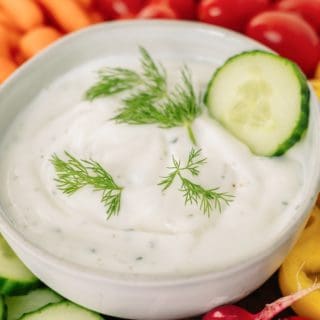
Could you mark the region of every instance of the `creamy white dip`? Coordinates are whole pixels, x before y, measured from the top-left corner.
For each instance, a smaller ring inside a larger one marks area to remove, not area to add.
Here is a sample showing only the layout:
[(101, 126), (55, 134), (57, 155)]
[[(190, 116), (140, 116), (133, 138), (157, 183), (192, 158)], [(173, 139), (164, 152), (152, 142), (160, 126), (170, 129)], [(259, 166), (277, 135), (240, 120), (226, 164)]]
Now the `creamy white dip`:
[[(186, 159), (192, 145), (184, 128), (161, 129), (154, 125), (136, 125), (118, 124), (110, 120), (121, 106), (120, 96), (109, 98), (102, 98), (89, 102), (83, 99), (84, 92), (95, 82), (95, 71), (103, 66), (119, 66), (137, 68), (136, 60), (125, 61), (112, 58), (85, 65), (69, 72), (41, 91), (12, 124), (1, 147), (0, 166), (1, 183), (0, 198), (8, 215), (18, 230), (38, 246), (62, 259), (93, 268), (120, 273), (150, 275), (184, 275), (223, 269), (255, 255), (283, 230), (290, 219), (293, 212), (291, 203), (305, 183), (303, 158), (304, 140), (296, 145), (284, 156), (277, 158), (267, 158), (254, 156), (245, 145), (240, 142), (211, 118), (206, 111), (194, 121), (193, 128), (202, 155), (207, 158), (207, 163), (201, 168), (199, 177), (193, 179), (207, 188), (218, 187), (234, 196), (234, 201), (228, 206), (223, 205), (221, 213), (214, 211), (209, 218), (196, 206), (185, 205), (178, 181), (164, 193), (158, 185), (161, 176), (166, 176), (173, 156), (182, 161)], [(105, 206), (100, 202), (101, 194), (87, 187), (68, 197), (56, 188), (55, 172), (50, 160), (54, 152), (63, 159), (65, 150), (80, 159), (93, 159), (101, 164), (114, 178), (117, 184), (124, 187), (119, 215), (106, 220)], [(214, 70), (212, 66), (205, 63), (187, 61), (192, 73), (196, 90), (204, 90)], [(162, 60), (167, 69), (170, 81), (175, 82), (179, 77), (178, 70), (183, 62)]]

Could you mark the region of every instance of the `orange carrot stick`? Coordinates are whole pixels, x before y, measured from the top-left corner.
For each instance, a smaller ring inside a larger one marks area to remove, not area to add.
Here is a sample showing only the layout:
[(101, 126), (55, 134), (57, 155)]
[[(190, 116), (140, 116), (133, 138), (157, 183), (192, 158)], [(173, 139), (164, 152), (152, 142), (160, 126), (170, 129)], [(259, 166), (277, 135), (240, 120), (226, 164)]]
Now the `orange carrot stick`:
[(28, 59), (42, 50), (50, 44), (61, 37), (61, 33), (55, 29), (51, 27), (39, 27), (32, 30), (27, 33), (21, 38), (19, 47), (21, 52), (24, 57)]
[(12, 21), (17, 28), (23, 31), (27, 31), (43, 23), (44, 19), (43, 13), (39, 7), (34, 1), (30, 0), (0, 0), (0, 5), (5, 13), (10, 17)]
[(10, 17), (8, 15), (4, 10), (0, 8), (0, 24), (6, 27), (8, 27), (13, 29), (17, 29), (17, 27)]
[(84, 10), (79, 4), (72, 0), (37, 0), (48, 12), (59, 26), (66, 32), (71, 32), (90, 25), (90, 19)]
[(20, 51), (16, 51), (13, 55), (13, 59), (18, 66), (22, 64), (26, 61), (26, 59), (22, 54)]
[(22, 36), (23, 35), (15, 30), (16, 29), (7, 28), (8, 35), (7, 33), (7, 35), (11, 49), (12, 50), (14, 50), (18, 48), (20, 40)]
[(3, 26), (0, 26), (0, 57), (12, 58), (11, 57), (11, 49), (9, 41), (6, 30)]
[(12, 60), (6, 57), (0, 57), (0, 83), (4, 81), (7, 77), (9, 77), (11, 73), (12, 73), (16, 70), (17, 66)]
[(19, 42), (19, 41), (21, 37), (21, 33), (14, 29), (8, 26), (2, 25), (0, 22), (0, 38), (6, 38), (11, 51), (17, 49)]

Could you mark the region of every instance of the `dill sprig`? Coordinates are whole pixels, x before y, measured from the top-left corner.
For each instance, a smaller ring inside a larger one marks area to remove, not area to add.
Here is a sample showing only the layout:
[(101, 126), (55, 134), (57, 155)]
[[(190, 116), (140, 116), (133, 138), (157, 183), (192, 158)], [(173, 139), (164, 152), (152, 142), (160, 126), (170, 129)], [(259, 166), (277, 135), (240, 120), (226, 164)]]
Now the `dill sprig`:
[(104, 68), (98, 71), (98, 82), (94, 85), (86, 92), (85, 96), (87, 100), (93, 100), (98, 97), (103, 96), (108, 96), (116, 94), (120, 92), (134, 88), (142, 82), (142, 80), (139, 74), (131, 70), (122, 68)]
[(156, 100), (156, 99), (152, 91), (142, 91), (124, 100), (125, 105), (113, 119), (121, 123), (136, 124), (158, 124), (159, 127), (164, 128), (170, 128), (182, 126), (187, 128), (191, 141), (196, 145), (196, 141), (191, 126), (193, 121), (201, 112), (200, 104), (192, 85), (191, 75), (188, 69), (186, 67), (181, 71), (182, 83), (175, 86), (174, 91), (161, 100)]
[[(85, 95), (86, 100), (92, 100), (102, 96), (110, 96), (121, 92), (139, 88), (143, 92), (148, 91), (154, 98), (161, 97), (166, 91), (167, 82), (165, 71), (161, 64), (158, 66), (144, 47), (140, 47), (140, 54), (141, 56), (140, 61), (142, 69), (142, 75), (133, 70), (118, 67), (114, 68), (107, 67), (98, 71), (98, 81), (91, 87), (87, 91)], [(135, 95), (132, 95), (134, 101)], [(138, 91), (136, 95), (140, 95)]]
[(66, 151), (65, 153), (67, 159), (66, 161), (62, 160), (55, 154), (52, 156), (51, 161), (55, 169), (57, 176), (55, 180), (57, 183), (57, 188), (67, 195), (71, 195), (80, 189), (86, 186), (92, 186), (94, 191), (102, 191), (102, 196), (101, 201), (106, 208), (107, 217), (108, 219), (112, 216), (118, 214), (120, 210), (120, 205), (121, 195), (123, 188), (117, 185), (110, 174), (97, 162), (92, 160), (79, 160)]
[(217, 209), (220, 213), (222, 209), (222, 203), (229, 205), (233, 200), (233, 195), (226, 192), (219, 192), (220, 187), (207, 189), (200, 185), (193, 182), (189, 179), (183, 176), (183, 172), (187, 172), (193, 176), (199, 176), (199, 167), (206, 163), (206, 158), (201, 158), (201, 149), (196, 150), (192, 148), (189, 154), (187, 162), (183, 167), (181, 162), (172, 155), (172, 161), (173, 165), (167, 168), (172, 171), (165, 177), (162, 177), (162, 179), (158, 185), (162, 186), (163, 191), (167, 190), (172, 185), (176, 178), (179, 178), (181, 185), (179, 190), (182, 192), (185, 199), (185, 205), (194, 203), (198, 205), (204, 214), (210, 216), (213, 209)]
[(134, 125), (151, 124), (156, 124), (162, 128), (170, 128), (182, 126), (187, 128), (189, 136), (194, 145), (196, 140), (192, 130), (192, 122), (202, 112), (201, 103), (194, 90), (190, 71), (185, 66), (181, 71), (181, 81), (174, 88), (171, 93), (167, 87), (167, 80), (165, 70), (161, 64), (157, 64), (152, 58), (145, 48), (140, 47), (142, 73), (140, 74), (128, 69), (116, 68), (108, 68), (100, 71), (99, 81), (87, 91), (86, 95), (87, 99), (92, 100), (100, 96), (106, 96), (115, 94), (124, 91), (129, 91), (127, 96), (122, 99), (124, 105), (113, 119), (120, 123), (126, 123)]
[(143, 72), (144, 86), (156, 97), (161, 97), (166, 93), (167, 89), (167, 83), (166, 72), (164, 68), (161, 64), (157, 64), (152, 58), (146, 49), (142, 47), (139, 48), (141, 56), (140, 61), (142, 68)]

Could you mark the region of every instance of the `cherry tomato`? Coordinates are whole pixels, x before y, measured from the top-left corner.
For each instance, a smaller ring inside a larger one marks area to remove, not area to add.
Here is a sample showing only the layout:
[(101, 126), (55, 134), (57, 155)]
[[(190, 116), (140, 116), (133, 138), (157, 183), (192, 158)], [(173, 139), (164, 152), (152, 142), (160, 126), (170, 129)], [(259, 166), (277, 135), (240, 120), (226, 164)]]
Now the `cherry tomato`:
[(198, 16), (199, 20), (205, 22), (221, 26), (232, 29), (238, 31), (243, 31), (245, 28), (245, 26), (249, 19), (256, 14), (269, 8), (270, 2), (269, 0), (203, 0), (199, 3), (198, 10)]
[(146, 6), (141, 10), (137, 16), (139, 18), (148, 19), (152, 18), (165, 19), (178, 19), (178, 15), (176, 13), (172, 8), (161, 2), (152, 2)]
[(204, 0), (199, 3), (198, 9), (198, 18), (200, 21), (221, 26), (232, 29), (236, 30), (240, 30), (238, 14), (235, 9), (234, 0)]
[(177, 14), (181, 19), (194, 19), (196, 15), (196, 4), (194, 0), (168, 0), (169, 5)]
[(247, 35), (263, 43), (285, 57), (290, 59), (297, 63), (308, 76), (312, 76), (319, 60), (320, 48), (319, 38), (313, 28), (299, 16), (292, 13), (276, 11), (270, 11), (268, 12), (261, 13), (251, 19), (247, 27), (246, 32)]
[(126, 16), (130, 16), (139, 12), (146, 2), (146, 0), (95, 0), (95, 4), (98, 10), (103, 14), (106, 19), (116, 19), (121, 18)]
[(299, 14), (311, 25), (312, 25), (317, 32), (320, 33), (320, 0), (281, 0), (275, 4), (275, 8), (278, 10), (285, 11), (289, 11), (294, 12)]
[(270, 4), (271, 5), (269, 0), (237, 0), (238, 3), (239, 13), (242, 19), (241, 20), (241, 30), (244, 31), (247, 23), (252, 17), (261, 12), (265, 11), (270, 8)]
[[(154, 10), (162, 12), (161, 16), (162, 18), (166, 18), (167, 16), (170, 18), (192, 19), (195, 18), (195, 14), (196, 8), (195, 0), (149, 0), (147, 7), (158, 8), (156, 9), (152, 9)], [(169, 14), (167, 13), (170, 12), (173, 11), (175, 15)], [(145, 10), (149, 12), (150, 9)], [(163, 16), (163, 12), (165, 16)]]

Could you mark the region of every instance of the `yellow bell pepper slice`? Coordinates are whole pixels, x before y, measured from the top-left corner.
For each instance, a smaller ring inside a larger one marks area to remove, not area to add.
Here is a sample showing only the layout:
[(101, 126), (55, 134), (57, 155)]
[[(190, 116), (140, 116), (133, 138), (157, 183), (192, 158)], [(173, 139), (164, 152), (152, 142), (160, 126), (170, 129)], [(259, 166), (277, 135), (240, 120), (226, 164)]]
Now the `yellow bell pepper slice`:
[(320, 61), (317, 66), (314, 74), (314, 78), (319, 79), (320, 79)]
[(309, 81), (313, 88), (315, 92), (319, 99), (320, 97), (320, 79), (311, 79), (313, 80), (309, 80)]
[[(320, 282), (320, 209), (315, 207), (312, 212), (306, 227), (294, 248), (292, 250), (284, 262), (280, 269), (279, 276), (279, 283), (283, 295), (288, 295), (304, 288), (309, 288), (314, 284)], [(320, 291), (318, 290), (305, 297), (292, 305), (293, 310), (299, 315), (310, 319), (311, 320), (320, 320)]]

